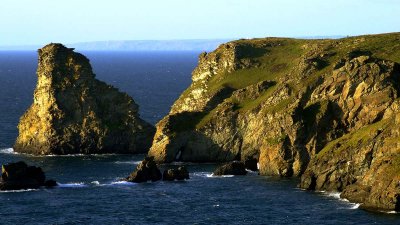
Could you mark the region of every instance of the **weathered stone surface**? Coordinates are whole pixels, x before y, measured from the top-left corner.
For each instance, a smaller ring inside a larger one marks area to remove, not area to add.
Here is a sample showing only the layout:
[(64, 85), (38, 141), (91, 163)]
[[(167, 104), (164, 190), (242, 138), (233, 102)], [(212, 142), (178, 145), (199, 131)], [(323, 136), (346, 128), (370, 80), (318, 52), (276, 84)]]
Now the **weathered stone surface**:
[(182, 180), (189, 179), (189, 173), (185, 166), (180, 166), (180, 167), (173, 169), (168, 169), (164, 171), (163, 176), (163, 180), (167, 181)]
[(16, 152), (35, 154), (72, 154), (81, 153), (85, 154), (100, 153), (144, 153), (148, 151), (155, 131), (151, 125), (139, 118), (137, 105), (131, 97), (115, 88), (96, 79), (88, 59), (84, 56), (60, 44), (49, 44), (39, 50), (39, 63), (37, 71), (38, 80), (34, 95), (34, 102), (21, 118), (18, 126), (19, 134), (14, 146)]
[(260, 175), (302, 176), (301, 186), (306, 189), (345, 191), (343, 195), (350, 199), (353, 194), (364, 206), (388, 209), (397, 209), (397, 179), (395, 163), (399, 147), (397, 143), (398, 134), (395, 126), (385, 126), (386, 121), (399, 121), (400, 59), (400, 51), (398, 47), (399, 33), (348, 38), (337, 40), (303, 40), (272, 38), (234, 41), (221, 46), (213, 52), (201, 55), (198, 66), (193, 72), (192, 84), (173, 105), (170, 114), (158, 123), (155, 137), (149, 153), (159, 162), (185, 161), (208, 162), (219, 162), (239, 160), (244, 161), (249, 157), (258, 159)]
[(150, 181), (154, 182), (162, 179), (162, 175), (155, 161), (154, 162), (154, 157), (146, 157), (137, 167), (135, 171), (126, 178), (126, 181), (138, 183)]
[(234, 162), (230, 162), (216, 168), (213, 173), (214, 176), (231, 175), (246, 175), (247, 173), (245, 166), (243, 162), (233, 161)]
[(0, 190), (9, 190), (32, 189), (36, 189), (42, 186), (51, 187), (58, 185), (55, 181), (51, 180), (46, 181), (46, 178), (44, 173), (40, 167), (28, 166), (24, 161), (18, 161), (20, 162), (5, 164), (7, 165), (2, 165), (2, 173), (0, 183)]

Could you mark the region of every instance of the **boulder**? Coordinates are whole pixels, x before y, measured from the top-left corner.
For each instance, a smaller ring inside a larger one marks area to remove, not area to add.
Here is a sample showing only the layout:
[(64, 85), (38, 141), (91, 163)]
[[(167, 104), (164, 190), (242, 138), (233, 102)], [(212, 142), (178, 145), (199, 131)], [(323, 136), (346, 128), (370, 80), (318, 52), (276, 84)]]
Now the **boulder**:
[(154, 182), (162, 179), (162, 175), (155, 161), (154, 162), (154, 157), (146, 157), (137, 167), (135, 171), (126, 178), (126, 181), (138, 183), (150, 181)]
[(180, 167), (172, 169), (168, 169), (164, 171), (163, 176), (163, 180), (167, 181), (182, 180), (189, 179), (189, 173), (185, 166), (180, 166)]
[(213, 175), (217, 176), (228, 175), (246, 175), (247, 173), (245, 166), (246, 165), (242, 162), (234, 161), (235, 162), (230, 162), (223, 165), (217, 168), (213, 173)]
[(20, 161), (15, 163), (10, 163), (2, 166), (2, 173), (0, 183), (0, 190), (9, 190), (32, 189), (36, 189), (42, 186), (48, 187), (52, 187), (58, 185), (54, 180), (50, 180), (46, 181), (46, 178), (44, 173), (40, 167), (28, 166), (24, 161)]

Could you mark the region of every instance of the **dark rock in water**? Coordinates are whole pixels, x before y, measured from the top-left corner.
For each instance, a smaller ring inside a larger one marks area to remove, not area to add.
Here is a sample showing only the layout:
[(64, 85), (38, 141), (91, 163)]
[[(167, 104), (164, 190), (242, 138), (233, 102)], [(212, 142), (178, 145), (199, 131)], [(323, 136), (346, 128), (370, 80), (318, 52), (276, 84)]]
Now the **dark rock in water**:
[(246, 168), (245, 170), (245, 165), (243, 162), (233, 161), (235, 162), (230, 162), (223, 165), (217, 168), (213, 173), (215, 176), (230, 175), (246, 175), (247, 173)]
[(80, 153), (84, 154), (121, 153), (146, 153), (151, 145), (155, 130), (153, 126), (139, 117), (139, 107), (131, 97), (115, 88), (103, 82), (96, 79), (89, 61), (84, 55), (75, 52), (71, 49), (59, 44), (50, 44), (38, 50), (39, 56), (39, 63), (37, 71), (38, 80), (34, 94), (34, 102), (21, 118), (18, 126), (19, 134), (14, 146), (14, 151), (36, 155), (55, 154), (75, 154)]
[(181, 180), (190, 179), (188, 170), (183, 166), (181, 166), (175, 169), (168, 169), (164, 171), (163, 176), (163, 180), (168, 181)]
[(10, 163), (2, 166), (2, 172), (0, 184), (0, 190), (8, 190), (31, 189), (36, 189), (42, 186), (50, 187), (58, 185), (55, 181), (51, 180), (46, 181), (46, 178), (44, 173), (40, 167), (28, 166), (24, 161), (20, 161), (15, 163)]
[(257, 171), (258, 169), (258, 160), (252, 157), (247, 157), (244, 161), (245, 168), (250, 170), (253, 171)]
[(146, 157), (137, 167), (135, 171), (126, 178), (126, 181), (139, 183), (143, 182), (152, 181), (157, 181), (162, 179), (162, 175), (160, 171), (157, 166), (156, 162), (154, 161), (154, 157)]
[(47, 187), (54, 187), (58, 185), (56, 181), (54, 180), (47, 180), (46, 182), (45, 180), (44, 186)]

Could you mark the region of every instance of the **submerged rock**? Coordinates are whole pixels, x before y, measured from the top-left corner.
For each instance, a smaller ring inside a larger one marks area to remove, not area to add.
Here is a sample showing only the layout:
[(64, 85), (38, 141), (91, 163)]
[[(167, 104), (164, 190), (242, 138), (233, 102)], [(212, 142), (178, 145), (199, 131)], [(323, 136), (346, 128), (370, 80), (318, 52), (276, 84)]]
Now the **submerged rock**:
[(125, 179), (126, 181), (138, 183), (150, 181), (154, 182), (162, 179), (162, 175), (155, 161), (154, 162), (154, 157), (147, 157), (137, 166), (136, 170)]
[(168, 181), (181, 180), (190, 179), (188, 170), (183, 166), (181, 166), (175, 169), (168, 169), (164, 171), (163, 176), (163, 180)]
[(48, 187), (58, 186), (56, 182), (52, 180), (46, 180), (45, 174), (40, 167), (28, 166), (24, 161), (20, 161), (15, 163), (10, 163), (2, 166), (2, 174), (0, 184), (0, 190), (9, 190), (32, 189), (37, 189), (43, 186)]
[(234, 161), (235, 162), (230, 162), (223, 165), (215, 169), (215, 170), (213, 173), (214, 176), (231, 175), (246, 175), (247, 173), (245, 166), (246, 165), (242, 162)]
[(85, 154), (100, 153), (144, 153), (148, 151), (155, 131), (153, 126), (142, 120), (138, 113), (138, 106), (130, 96), (107, 84), (96, 79), (88, 59), (81, 54), (74, 52), (72, 48), (67, 48), (60, 44), (50, 44), (38, 50), (39, 56), (39, 62), (37, 72), (38, 81), (34, 94), (33, 103), (21, 118), (18, 126), (19, 134), (13, 149), (17, 152), (39, 155), (48, 154), (73, 154), (80, 153)]

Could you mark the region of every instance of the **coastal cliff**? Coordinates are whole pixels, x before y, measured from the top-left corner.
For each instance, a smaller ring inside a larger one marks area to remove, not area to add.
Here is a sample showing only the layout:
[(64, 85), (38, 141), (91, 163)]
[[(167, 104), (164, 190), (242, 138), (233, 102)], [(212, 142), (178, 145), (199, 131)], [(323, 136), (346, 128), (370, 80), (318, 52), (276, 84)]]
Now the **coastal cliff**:
[(80, 153), (84, 154), (115, 153), (144, 153), (148, 151), (155, 131), (154, 127), (141, 119), (138, 113), (138, 106), (130, 96), (107, 84), (96, 79), (88, 59), (84, 56), (60, 44), (50, 44), (38, 50), (39, 56), (37, 73), (38, 79), (36, 88), (34, 92), (34, 102), (21, 118), (18, 126), (19, 134), (14, 146), (14, 151), (39, 155), (50, 154), (73, 154)]
[(400, 84), (400, 33), (363, 36), (332, 40), (309, 40), (278, 38), (271, 38), (233, 41), (222, 45), (213, 52), (200, 54), (199, 63), (192, 75), (192, 84), (182, 94), (172, 107), (170, 113), (157, 124), (157, 129), (149, 155), (159, 162), (185, 161), (204, 162), (216, 162), (252, 159), (258, 160), (260, 175), (301, 176), (301, 187), (310, 190), (320, 190), (341, 191), (343, 197), (362, 203), (363, 207), (390, 210), (400, 210), (400, 147), (399, 140), (400, 102), (399, 98)]

